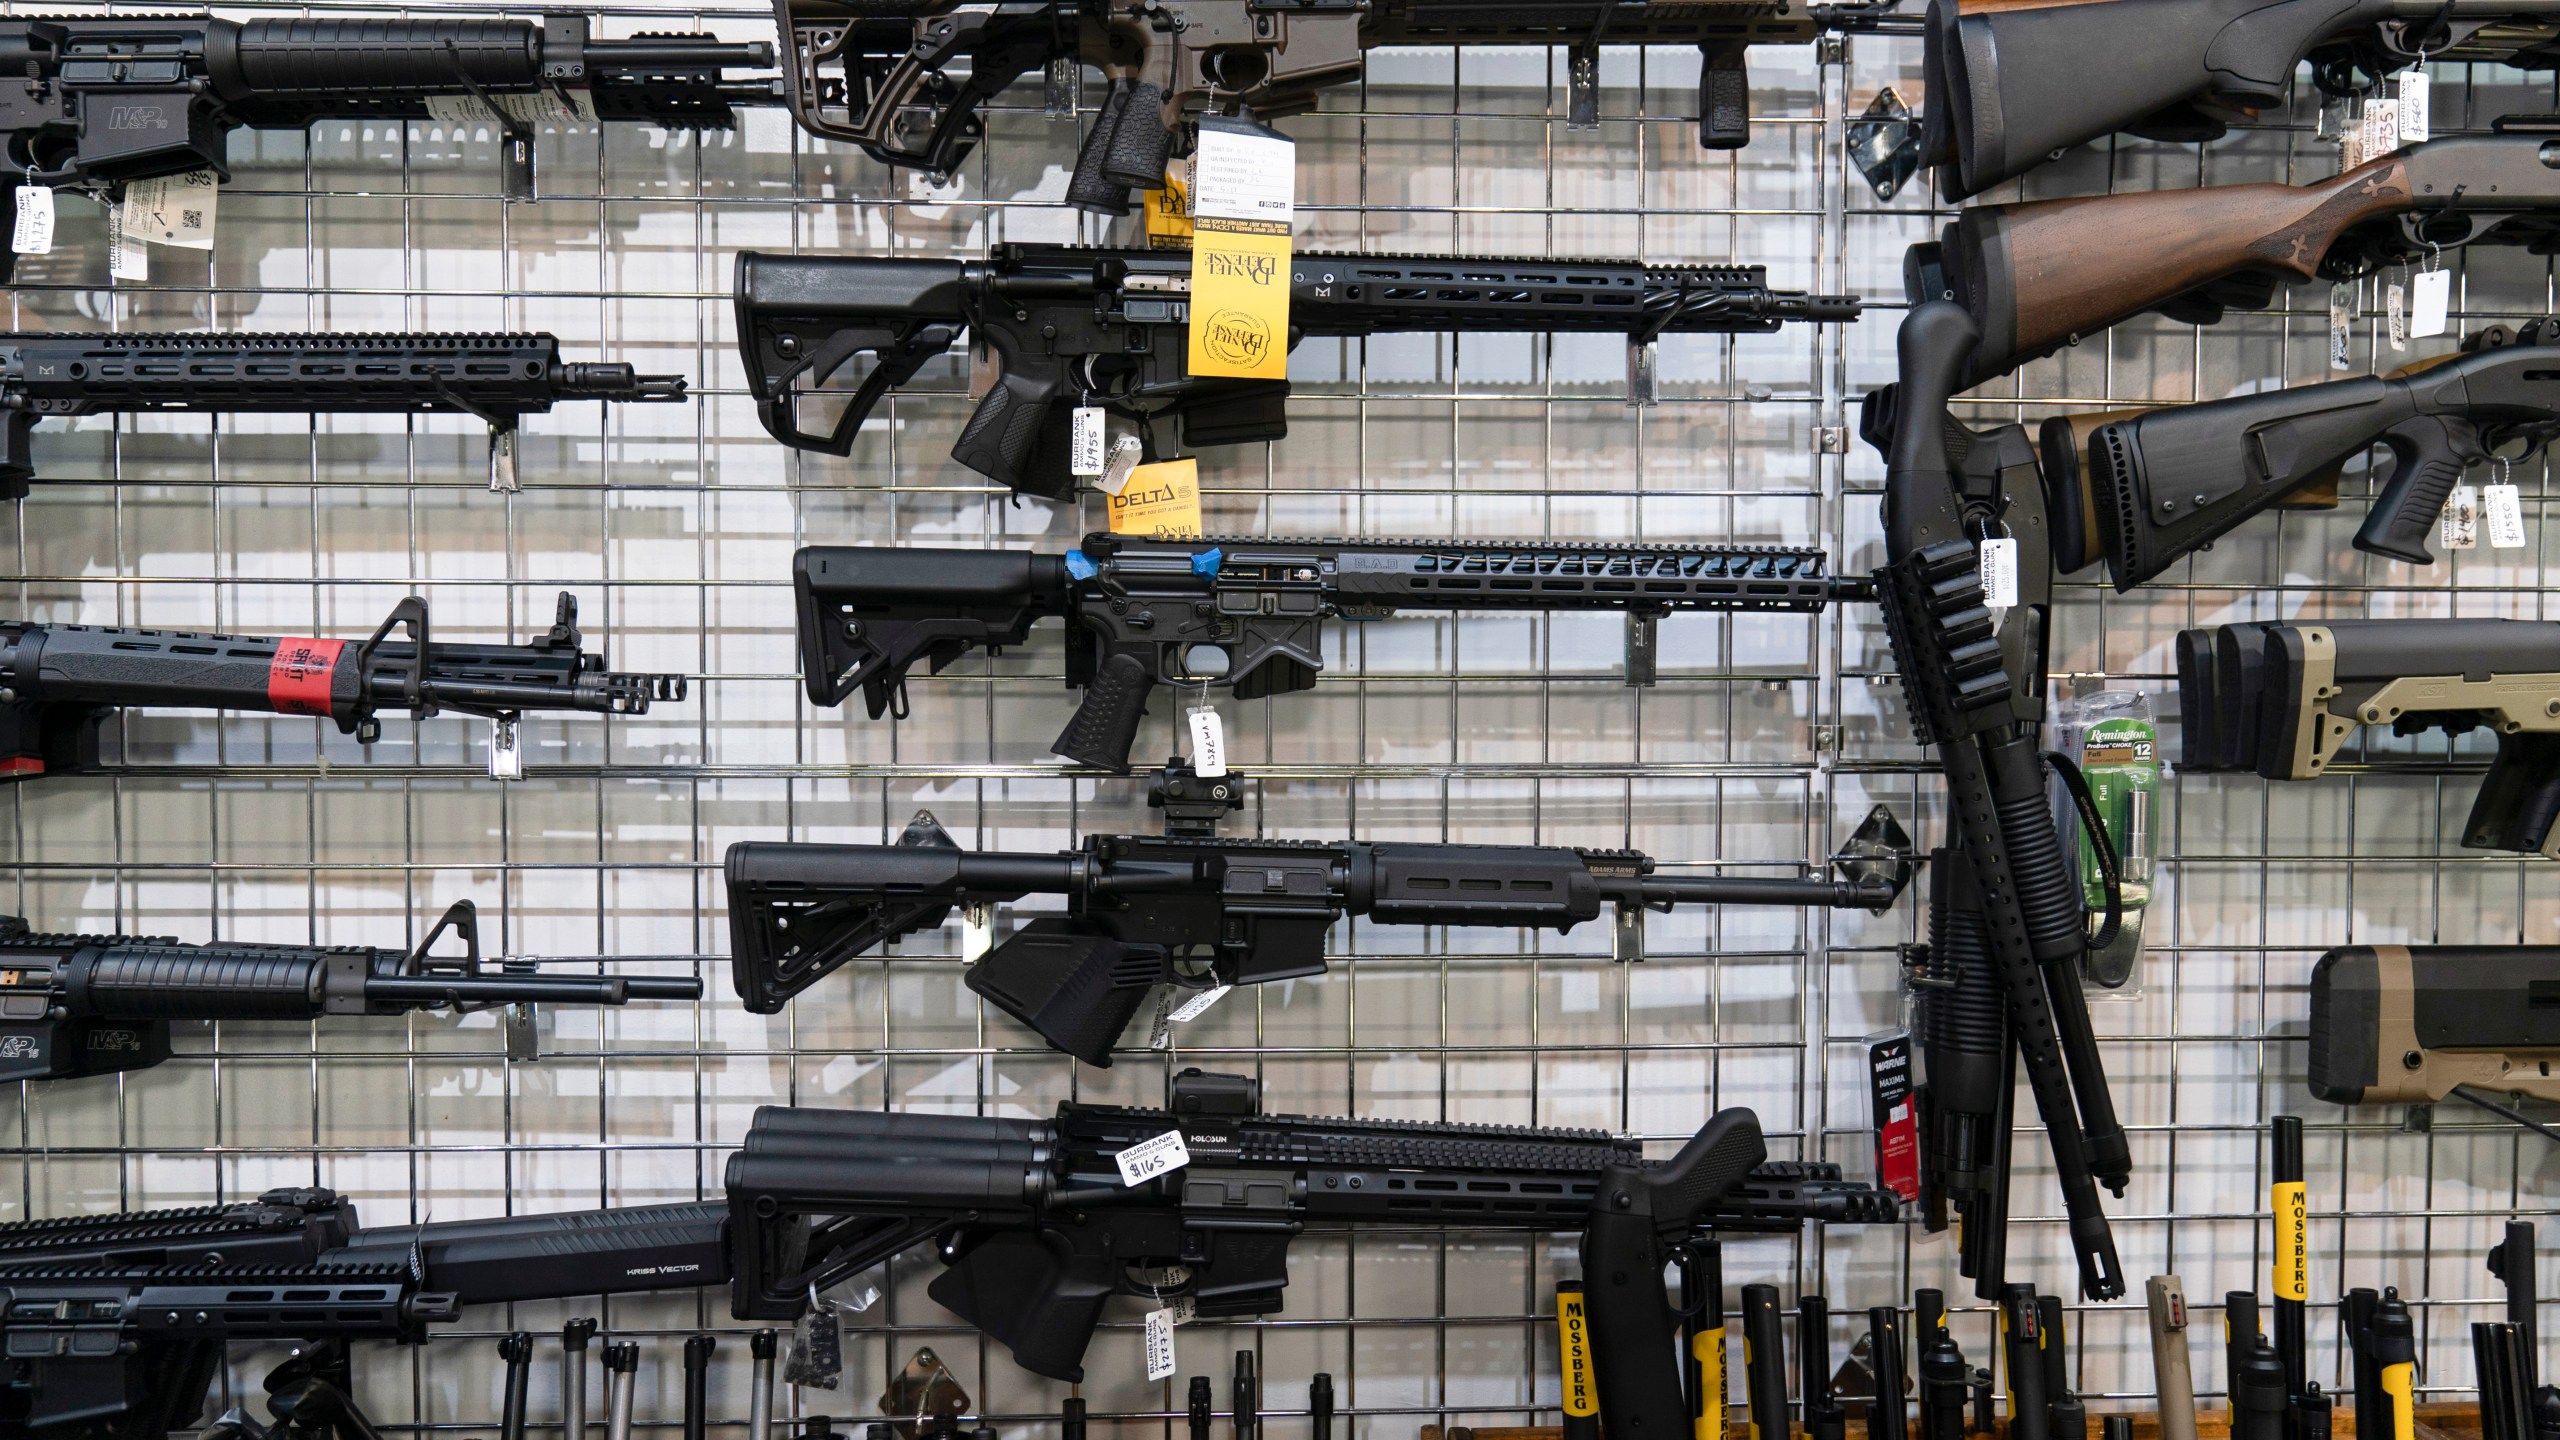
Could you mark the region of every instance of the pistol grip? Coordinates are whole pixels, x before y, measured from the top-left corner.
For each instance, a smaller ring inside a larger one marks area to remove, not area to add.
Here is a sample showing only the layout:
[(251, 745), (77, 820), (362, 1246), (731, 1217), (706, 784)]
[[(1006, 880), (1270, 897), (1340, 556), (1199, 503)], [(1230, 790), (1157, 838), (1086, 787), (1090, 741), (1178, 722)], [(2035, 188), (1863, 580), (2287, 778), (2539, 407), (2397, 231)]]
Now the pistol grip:
[(1132, 655), (1122, 653), (1109, 656), (1100, 664), (1080, 706), (1052, 746), (1052, 751), (1077, 763), (1123, 775), (1129, 773), (1129, 758), (1154, 680), (1145, 665)]
[(1161, 86), (1139, 80), (1126, 87), (1126, 98), (1118, 123), (1111, 132), (1100, 171), (1106, 180), (1129, 189), (1153, 189), (1163, 183), (1172, 142), (1172, 128), (1163, 120), (1167, 97)]
[(1702, 66), (1699, 87), (1701, 149), (1726, 150), (1746, 148), (1750, 138), (1750, 98), (1745, 46), (1737, 44), (1702, 45)]
[(1114, 81), (1107, 90), (1103, 103), (1080, 151), (1066, 195), (1069, 204), (1088, 213), (1117, 217), (1129, 214), (1132, 205), (1127, 187), (1113, 183), (1105, 174), (1114, 136), (1129, 108), (1129, 89)]
[(1055, 376), (1031, 374), (1008, 362), (997, 381), (974, 410), (952, 450), (952, 458), (972, 470), (1017, 489), (1022, 487), (1031, 469), (1050, 410), (1062, 390)]
[(2498, 755), (2483, 780), (2464, 829), (2464, 844), (2471, 848), (2551, 856), (2560, 844), (2555, 842), (2555, 821), (2560, 821), (2560, 734), (2523, 732), (2500, 736)]
[(2422, 416), (2389, 430), (2382, 438), (2393, 454), (2396, 464), (2352, 543), (2360, 550), (2420, 565), (2433, 563), (2425, 540), (2470, 462), (2481, 455), (2469, 427), (2434, 416)]

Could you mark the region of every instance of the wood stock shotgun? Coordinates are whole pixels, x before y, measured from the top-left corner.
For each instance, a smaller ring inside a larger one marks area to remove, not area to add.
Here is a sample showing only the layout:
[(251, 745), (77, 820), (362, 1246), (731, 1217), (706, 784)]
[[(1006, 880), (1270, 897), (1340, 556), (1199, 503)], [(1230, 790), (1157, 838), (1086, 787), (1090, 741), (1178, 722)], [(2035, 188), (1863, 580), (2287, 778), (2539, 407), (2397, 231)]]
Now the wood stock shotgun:
[(1945, 228), (1938, 244), (1913, 246), (1904, 275), (1910, 300), (1951, 299), (1967, 308), (1982, 336), (1963, 383), (1977, 385), (2150, 309), (2187, 323), (2214, 323), (2229, 308), (2264, 308), (2279, 284), (2360, 275), (2379, 265), (2486, 239), (2549, 253), (2560, 214), (2560, 116), (2504, 118), (2493, 134), (2429, 141), (2312, 185), (2254, 184), (1971, 207)]

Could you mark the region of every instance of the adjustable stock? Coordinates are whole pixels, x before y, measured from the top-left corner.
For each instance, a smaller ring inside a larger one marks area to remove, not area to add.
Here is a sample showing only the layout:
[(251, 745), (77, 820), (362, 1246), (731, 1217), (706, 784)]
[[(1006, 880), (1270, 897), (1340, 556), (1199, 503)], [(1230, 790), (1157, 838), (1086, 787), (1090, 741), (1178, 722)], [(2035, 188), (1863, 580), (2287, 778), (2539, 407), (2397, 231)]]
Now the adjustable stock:
[(939, 928), (959, 901), (963, 856), (956, 843), (927, 815), (919, 815), (893, 847), (865, 847), (851, 865), (843, 847), (744, 842), (730, 846), (724, 865), (731, 917), (732, 983), (749, 1011), (760, 1014), (777, 1013), (790, 999), (849, 960), (901, 936)]
[[(955, 344), (964, 321), (969, 267), (959, 262), (739, 253), (734, 275), (734, 301), (739, 349), (760, 420), (769, 433), (788, 446), (839, 455), (850, 453), (861, 426), (878, 402)], [(846, 365), (867, 354), (874, 363), (830, 431), (805, 431), (796, 419), (800, 403)]]
[(937, 675), (973, 650), (995, 651), (1024, 641), (1035, 620), (1070, 614), (1066, 563), (1062, 557), (1022, 551), (923, 549), (908, 547), (805, 547), (794, 559), (798, 638), (805, 691), (814, 705), (838, 705), (859, 687), (871, 719), (895, 709), (904, 717), (907, 673), (921, 660)]

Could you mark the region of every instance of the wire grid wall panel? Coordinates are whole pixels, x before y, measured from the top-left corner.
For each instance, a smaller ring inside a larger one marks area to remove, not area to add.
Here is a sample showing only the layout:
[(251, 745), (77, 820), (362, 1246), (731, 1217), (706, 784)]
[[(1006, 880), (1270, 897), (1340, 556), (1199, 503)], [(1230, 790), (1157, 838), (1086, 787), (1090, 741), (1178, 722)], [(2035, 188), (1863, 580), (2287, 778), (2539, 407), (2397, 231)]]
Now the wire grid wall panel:
[[(370, 751), (312, 719), (137, 712), (111, 727), (109, 773), (0, 788), (1, 897), (40, 927), (382, 945), (412, 942), (452, 899), (479, 900), (494, 948), (564, 967), (701, 976), (705, 1002), (545, 1014), (542, 1061), (510, 1063), (489, 1016), (182, 1027), (178, 1059), (125, 1077), (25, 1087), (12, 1100), (0, 1216), (196, 1203), (317, 1181), (357, 1197), (368, 1219), (447, 1219), (717, 1196), (722, 1158), (764, 1102), (1037, 1116), (1063, 1098), (1155, 1104), (1184, 1064), (1256, 1074), (1273, 1110), (1597, 1126), (1669, 1143), (1727, 1104), (1756, 1109), (1777, 1153), (1867, 1164), (1860, 1039), (1896, 1022), (1896, 952), (1919, 916), (1733, 909), (1648, 916), (1645, 962), (1614, 963), (1601, 925), (1566, 936), (1340, 925), (1329, 976), (1236, 992), (1155, 1056), (1079, 1068), (962, 988), (957, 926), (849, 965), (774, 1018), (746, 1015), (728, 992), (719, 855), (739, 838), (883, 842), (928, 808), (967, 846), (1040, 850), (1153, 824), (1141, 784), (1065, 774), (1045, 747), (1071, 706), (1055, 635), (916, 683), (905, 722), (807, 706), (795, 672), (788, 562), (799, 543), (1065, 546), (1101, 512), (1008, 500), (947, 458), (969, 407), (958, 356), (885, 403), (849, 459), (791, 454), (763, 435), (734, 360), (727, 290), (737, 249), (970, 256), (991, 242), (1124, 238), (1059, 203), (1096, 85), (1075, 126), (1046, 118), (1036, 84), (1009, 93), (962, 173), (939, 189), (798, 133), (775, 109), (703, 137), (571, 125), (540, 136), (540, 200), (504, 203), (488, 129), (345, 123), (235, 136), (214, 252), (153, 251), (150, 283), (108, 284), (98, 207), (66, 198), (57, 254), (18, 263), (21, 329), (552, 329), (571, 353), (689, 377), (688, 406), (565, 406), (525, 425), (522, 494), (488, 494), (477, 425), (448, 417), (103, 417), (41, 432), (37, 491), (0, 516), (15, 613), (41, 620), (361, 635), (404, 593), (427, 596), (442, 634), (521, 638), (566, 588), (615, 668), (687, 673), (693, 698), (640, 717), (528, 720), (528, 778), (488, 782), (476, 721), (391, 719)], [(1882, 301), (1860, 326), (1663, 340), (1661, 405), (1625, 408), (1623, 346), (1605, 337), (1393, 336), (1301, 346), (1287, 441), (1203, 457), (1211, 532), (1822, 543), (1850, 570), (1878, 559), (1874, 457), (1823, 455), (1815, 437), (1890, 370), (1902, 248), (1942, 219), (1919, 186), (1881, 205), (1837, 162), (1842, 123), (1887, 82), (1916, 95), (1916, 40), (1755, 51), (1755, 143), (1737, 154), (1696, 149), (1693, 53), (1606, 50), (1598, 131), (1565, 129), (1561, 51), (1399, 49), (1286, 129), (1300, 142), (1301, 248), (1765, 262), (1775, 283)], [(2445, 1114), (2431, 1136), (2309, 1102), (2301, 1089), (2302, 986), (2311, 956), (2343, 941), (2551, 939), (2549, 881), (2453, 845), (2479, 755), (2415, 741), (2316, 786), (2214, 776), (2171, 783), (2145, 998), (2098, 1014), (2140, 1165), (2117, 1225), (2130, 1276), (2175, 1266), (2199, 1303), (2265, 1273), (2259, 1118), (2288, 1108), (2313, 1120), (2314, 1291), (2393, 1282), (2421, 1303), (2430, 1387), (2468, 1383), (2461, 1327), (2487, 1303), (2478, 1254), (2547, 1161), (2504, 1131)], [(1336, 627), (1317, 690), (1220, 708), (1256, 796), (1235, 834), (1639, 846), (1678, 870), (1784, 874), (1815, 868), (1873, 803), (1928, 842), (1945, 826), (1870, 611), (1669, 620), (1658, 687), (1624, 687), (1615, 617), (1416, 617)], [(1144, 1384), (1135, 1307), (1116, 1309), (1087, 1361), (1097, 1425), (1152, 1436), (1178, 1425), (1181, 1381), (1257, 1351), (1276, 1435), (1299, 1435), (1306, 1377), (1329, 1370), (1362, 1437), (1555, 1418), (1549, 1292), (1575, 1265), (1560, 1241), (1423, 1232), (1302, 1237), (1283, 1314), (1185, 1327), (1176, 1381)], [(2078, 584), (2058, 607), (2054, 668), (2166, 691), (2174, 631), (2251, 615), (2540, 612), (2537, 569), (2482, 550), (2427, 574), (2350, 558), (2342, 513), (2266, 519), (2131, 598)], [(478, 1310), (418, 1351), (364, 1350), (359, 1392), (377, 1419), (411, 1432), (485, 1429), (498, 1413), (494, 1334), (590, 1314), (644, 1343), (639, 1413), (674, 1424), (681, 1334), (719, 1328), (712, 1411), (734, 1434), (748, 1409), (745, 1341), (716, 1291)], [(2306, 290), (2292, 312), (2195, 330), (2142, 321), (2028, 371), (1979, 421), (2323, 378), (2321, 320)], [(785, 1394), (792, 1412), (868, 1415), (889, 1374), (929, 1343), (1001, 1430), (1034, 1434), (1066, 1390), (1027, 1374), (924, 1297), (931, 1262), (899, 1265), (849, 1325), (844, 1388)], [(1846, 1229), (1729, 1244), (1725, 1273), (1857, 1308), (1955, 1281), (1948, 1239)], [(2035, 193), (2328, 174), (2306, 107), (2216, 147), (2118, 144), (2038, 173)], [(2012, 1276), (2068, 1294), (2041, 1139), (2022, 1129)], [(2084, 1392), (2130, 1398), (2150, 1383), (2138, 1309), (2076, 1311)], [(2457, 255), (2464, 317), (2542, 313), (2545, 262)], [(602, 34), (673, 28), (769, 39), (769, 10), (601, 11)], [(2516, 74), (2442, 70), (2438, 112), (2549, 108)], [(274, 1353), (242, 1349), (223, 1397), (251, 1401)], [(1137, 757), (1171, 753), (1175, 705), (1157, 702)], [(534, 1373), (536, 1424), (557, 1414), (549, 1346)], [(1977, 1360), (1989, 1352), (1978, 1311), (1958, 1331)]]

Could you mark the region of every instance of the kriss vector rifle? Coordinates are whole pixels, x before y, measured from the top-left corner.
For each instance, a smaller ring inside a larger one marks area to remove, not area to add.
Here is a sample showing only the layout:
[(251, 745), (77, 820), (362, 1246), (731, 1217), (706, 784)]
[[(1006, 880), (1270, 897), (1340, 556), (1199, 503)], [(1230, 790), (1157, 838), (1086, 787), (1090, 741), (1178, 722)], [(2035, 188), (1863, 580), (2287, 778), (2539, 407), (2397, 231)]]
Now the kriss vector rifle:
[[(1190, 256), (1146, 250), (999, 244), (984, 261), (739, 254), (735, 294), (739, 347), (764, 428), (788, 446), (848, 455), (862, 424), (882, 398), (968, 334), (998, 371), (951, 451), (960, 464), (1023, 493), (1064, 500), (1075, 489), (1070, 424), (1074, 409), (1091, 404), (1137, 422), (1151, 454), (1170, 444), (1177, 421), (1183, 446), (1207, 447), (1277, 440), (1286, 434), (1287, 381), (1191, 378), (1186, 357)], [(1620, 333), (1637, 345), (1669, 332), (1771, 333), (1787, 321), (1852, 321), (1858, 300), (1770, 290), (1762, 266), (1681, 266), (1607, 261), (1303, 254), (1292, 257), (1288, 347), (1308, 336), (1362, 336), (1400, 331)], [(840, 396), (818, 387), (864, 357), (870, 363), (830, 429), (803, 428), (801, 407)]]
[[(147, 1068), (169, 1058), (171, 1021), (289, 1019), (507, 1007), (506, 1031), (512, 1059), (534, 1059), (536, 1004), (621, 1005), (632, 1000), (693, 1000), (703, 993), (699, 980), (542, 972), (532, 961), (511, 959), (483, 966), (474, 904), (466, 899), (450, 907), (413, 951), (365, 947), (183, 942), (165, 937), (34, 932), (18, 917), (0, 915), (0, 1082), (78, 1077)], [(432, 953), (449, 934), (464, 954), (440, 958)]]
[(1133, 191), (1159, 187), (1186, 130), (1212, 105), (1235, 105), (1266, 121), (1310, 111), (1324, 88), (1357, 81), (1367, 49), (1401, 45), (1570, 46), (1568, 125), (1598, 125), (1597, 50), (1602, 43), (1697, 46), (1703, 58), (1698, 90), (1702, 148), (1735, 150), (1749, 143), (1748, 45), (1808, 42), (1823, 34), (1918, 27), (1884, 3), (1806, 4), (1796, 0), (1616, 0), (1534, 4), (1519, 0), (1147, 0), (889, 0), (777, 0), (790, 103), (805, 129), (854, 144), (882, 163), (948, 175), (984, 136), (980, 109), (1026, 72), (1049, 70), (1053, 115), (1073, 106), (1077, 61), (1102, 71), (1109, 86), (1076, 162), (1067, 200), (1095, 214), (1127, 215)]
[(1050, 616), (1066, 621), (1066, 683), (1085, 697), (1051, 749), (1082, 764), (1123, 774), (1150, 696), (1162, 685), (1218, 685), (1244, 699), (1310, 689), (1322, 670), (1326, 621), (1379, 618), (1402, 611), (1610, 611), (1629, 617), (1628, 684), (1653, 683), (1656, 622), (1678, 611), (1814, 611), (1834, 601), (1873, 599), (1870, 581), (1827, 577), (1821, 551), (1738, 546), (1253, 539), (1245, 536), (1163, 541), (1095, 532), (1065, 555), (895, 547), (809, 547), (797, 553), (795, 572), (802, 673), (812, 703), (836, 706), (860, 688), (871, 718), (906, 710), (906, 677), (919, 661), (938, 673), (971, 652), (1022, 644), (1033, 624)]
[[(1723, 1228), (1795, 1230), (1803, 1221), (1888, 1222), (1898, 1211), (1892, 1192), (1841, 1181), (1831, 1166), (1763, 1165), (1765, 1147), (1752, 1111), (1720, 1111), (1666, 1163), (1645, 1161), (1641, 1145), (1600, 1131), (1262, 1115), (1254, 1080), (1187, 1070), (1174, 1078), (1170, 1110), (1064, 1103), (1053, 1121), (762, 1108), (726, 1171), (736, 1262), (732, 1307), (746, 1319), (797, 1315), (809, 1295), (931, 1241), (944, 1268), (927, 1289), (932, 1299), (1001, 1344), (1032, 1373), (1073, 1383), (1106, 1305), (1116, 1295), (1188, 1296), (1204, 1319), (1277, 1313), (1285, 1305), (1290, 1241), (1305, 1227), (1420, 1227), (1579, 1233), (1602, 1419), (1614, 1435), (1687, 1435), (1666, 1267)], [(1148, 1162), (1170, 1151), (1186, 1157), (1178, 1169)]]
[(726, 1284), (730, 1278), (726, 1208), (717, 1204), (670, 1205), (365, 1229), (352, 1203), (325, 1189), (281, 1189), (247, 1203), (30, 1221), (0, 1226), (0, 1339), (9, 1363), (0, 1366), (0, 1431), (37, 1440), (158, 1440), (199, 1423), (230, 1342), (312, 1342), (327, 1360), (315, 1373), (333, 1404), (347, 1394), (345, 1341), (380, 1339), (414, 1343), (466, 1306)]
[(447, 710), (493, 721), (490, 767), (493, 778), (513, 778), (522, 772), (517, 723), (526, 711), (643, 715), (655, 701), (683, 699), (687, 683), (682, 675), (609, 672), (601, 657), (584, 653), (574, 597), (562, 591), (553, 625), (541, 640), (522, 646), (435, 640), (424, 599), (403, 598), (370, 636), (360, 642), (304, 637), (272, 638), (170, 630), (0, 621), (0, 781), (95, 771), (100, 765), (99, 731), (116, 707), (225, 709), (326, 717), (363, 745), (380, 738), (379, 712), (400, 709), (421, 720)]
[(2387, 725), (2403, 736), (2438, 729), (2455, 736), (2483, 726), (2497, 735), (2498, 749), (2463, 827), (2464, 846), (2560, 858), (2560, 663), (2560, 622), (2415, 618), (2298, 624), (2249, 623), (2182, 632), (2176, 642), (2182, 733), (2181, 771), (2242, 771), (2277, 780), (2315, 779), (2339, 759), (2344, 741), (2363, 725)]
[(1905, 257), (1905, 287), (1912, 303), (1945, 298), (1963, 305), (1982, 338), (1957, 388), (1978, 384), (2153, 308), (2179, 323), (2214, 324), (2230, 309), (2264, 308), (2281, 285), (2315, 278), (2348, 279), (2382, 265), (2476, 242), (2520, 245), (2549, 254), (2560, 222), (2560, 171), (2545, 160), (2560, 132), (2560, 116), (2512, 116), (2497, 121), (2494, 133), (2435, 139), (2371, 161), (2334, 178), (2302, 185), (2248, 184), (1966, 207), (1933, 244), (1914, 245)]
[(2413, 564), (2433, 563), (2426, 539), (2465, 470), (2497, 453), (2509, 460), (2539, 449), (2560, 433), (2560, 345), (2553, 326), (2536, 319), (2518, 330), (2496, 325), (2465, 339), (2464, 351), (2394, 372), (2186, 405), (2049, 418), (2041, 424), (2040, 447), (2052, 512), (2056, 566), (2067, 573), (2103, 561), (2120, 593), (2141, 585), (2261, 512), (2312, 495), (2333, 499), (2343, 465), (2379, 445), (2390, 451), (2391, 466), (2353, 543), (2360, 550)]
[(2213, 138), (2260, 108), (2283, 104), (2299, 65), (2309, 59), (2313, 81), (2328, 95), (2371, 94), (2387, 74), (2418, 62), (2492, 62), (2548, 70), (2560, 57), (2560, 7), (2544, 0), (2148, 0), (2022, 5), (1996, 0), (1931, 0), (1925, 25), (1926, 116), (1919, 163), (1937, 166), (1941, 197), (1955, 202), (2030, 171), (2055, 152), (2120, 131), (2183, 144)]
[(2316, 1097), (2335, 1104), (2427, 1104), (2453, 1096), (2514, 1119), (2513, 1111), (2489, 1097), (2515, 1094), (2560, 1101), (2560, 1011), (2547, 998), (2560, 990), (2560, 946), (2354, 946), (2331, 950), (2315, 962), (2311, 978), (2307, 1085)]
[[(731, 68), (772, 65), (771, 45), (721, 43), (709, 36), (657, 34), (618, 40), (594, 39), (585, 13), (562, 12), (534, 21), (485, 18), (274, 18), (243, 21), (171, 14), (14, 16), (0, 23), (0, 60), (11, 76), (0, 88), (0, 128), (9, 172), (31, 184), (121, 193), (128, 182), (208, 170), (226, 181), (225, 138), (234, 128), (300, 129), (323, 119), (488, 120), (502, 128), (506, 194), (528, 198), (533, 192), (533, 124), (544, 116), (647, 122), (670, 128), (724, 128), (733, 123), (732, 105), (778, 102), (779, 79), (727, 80)], [(0, 190), (0, 230), (14, 218), (15, 190)], [(15, 256), (0, 252), (0, 281)]]
[[(2024, 1068), (2053, 1152), (2084, 1294), (2111, 1299), (2125, 1288), (2097, 1182), (2121, 1192), (2132, 1168), (2126, 1137), (2114, 1114), (2081, 985), (2079, 964), (2092, 938), (2050, 808), (2038, 741), (2044, 714), (2052, 542), (2032, 445), (2019, 426), (1970, 432), (1947, 413), (1976, 341), (1973, 323), (1959, 306), (1936, 301), (1914, 308), (1898, 333), (1899, 381), (1893, 392), (1868, 396), (1861, 429), (1887, 456), (1884, 508), (1887, 562), (1876, 574), (1879, 598), (1915, 735), (1936, 751), (1945, 772), (1959, 873), (1933, 878), (1938, 908), (1963, 918), (1952, 926), (1934, 918), (1927, 987), (1982, 995), (1989, 975), (2004, 1003), (2006, 1036), (1997, 1033), (1998, 1013), (1981, 1004), (1947, 1010), (1971, 1050), (2013, 1052)], [(1987, 605), (1978, 547), (1995, 538), (2015, 545), (2015, 594), (2003, 621)], [(1996, 1250), (1968, 1269), (1987, 1299), (1998, 1292)], [(2005, 1078), (1975, 1096), (2002, 1111), (2012, 1086)], [(1983, 1192), (2006, 1203), (2005, 1166)]]
[(1234, 804), (1240, 777), (1226, 776), (1226, 793), (1188, 796), (1193, 772), (1181, 765), (1167, 769), (1154, 798), (1170, 822), (1165, 836), (1088, 836), (1080, 850), (1046, 854), (962, 851), (929, 813), (919, 813), (894, 846), (737, 842), (725, 858), (735, 989), (751, 1011), (769, 1015), (844, 962), (904, 936), (938, 930), (955, 909), (1010, 903), (1032, 894), (1065, 896), (1068, 914), (1033, 919), (968, 967), (965, 984), (1069, 1055), (1107, 1068), (1114, 1045), (1156, 985), (1196, 990), (1322, 975), (1328, 929), (1346, 914), (1381, 924), (1533, 927), (1561, 932), (1610, 913), (1618, 959), (1643, 958), (1643, 910), (1702, 903), (1885, 909), (1910, 875), (1907, 839), (1888, 811), (1874, 810), (1833, 865), (1843, 878), (1656, 875), (1654, 859), (1636, 851), (1554, 847), (1220, 839), (1214, 821)]
[(640, 376), (628, 364), (562, 361), (556, 338), (546, 334), (132, 334), (35, 332), (0, 335), (0, 500), (23, 497), (35, 472), (29, 441), (35, 425), (45, 418), (160, 411), (207, 413), (458, 413), (476, 416), (490, 426), (490, 481), (493, 491), (518, 489), (515, 441), (518, 420), (566, 400), (675, 403), (684, 399), (687, 384), (681, 376)]

